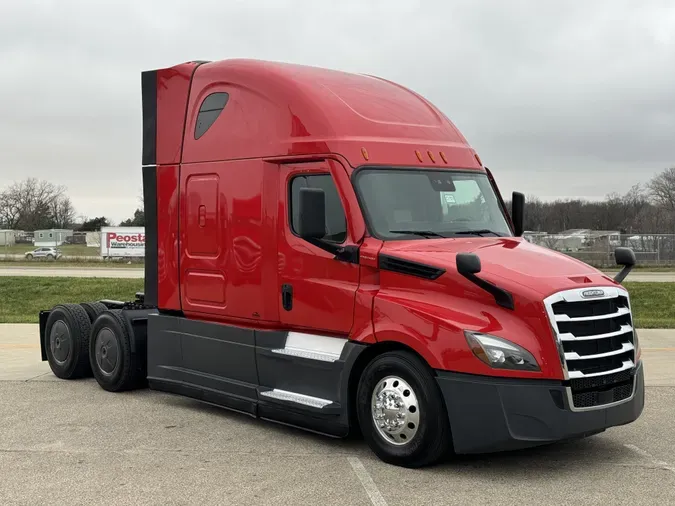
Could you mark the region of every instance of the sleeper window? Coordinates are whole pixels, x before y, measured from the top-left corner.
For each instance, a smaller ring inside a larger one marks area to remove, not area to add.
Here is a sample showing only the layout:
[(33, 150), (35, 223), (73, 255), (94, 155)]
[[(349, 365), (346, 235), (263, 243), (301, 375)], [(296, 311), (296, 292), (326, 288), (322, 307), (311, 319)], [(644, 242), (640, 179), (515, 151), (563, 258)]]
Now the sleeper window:
[(345, 214), (335, 184), (330, 175), (308, 175), (294, 177), (291, 183), (291, 203), (292, 229), (296, 234), (299, 227), (299, 195), (300, 189), (305, 187), (322, 189), (325, 194), (326, 209), (325, 213), (326, 217), (326, 233), (324, 240), (339, 243), (343, 243), (347, 236)]
[(224, 92), (214, 93), (207, 96), (201, 104), (196, 123), (194, 135), (195, 139), (198, 139), (205, 134), (207, 130), (211, 127), (219, 116), (229, 100), (229, 94)]

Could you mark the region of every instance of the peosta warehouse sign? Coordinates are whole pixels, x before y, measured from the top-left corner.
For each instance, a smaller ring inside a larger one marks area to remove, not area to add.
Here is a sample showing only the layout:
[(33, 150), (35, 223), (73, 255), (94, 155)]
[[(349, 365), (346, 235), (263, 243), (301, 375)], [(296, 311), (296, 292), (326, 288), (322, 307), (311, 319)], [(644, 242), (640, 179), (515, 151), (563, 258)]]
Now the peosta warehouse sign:
[(145, 248), (145, 233), (129, 235), (131, 234), (122, 234), (114, 232), (108, 232), (106, 235), (106, 241), (107, 249), (144, 248)]
[(116, 227), (114, 228), (107, 228), (101, 230), (102, 239), (101, 244), (101, 256), (106, 257), (122, 257), (135, 256), (142, 257), (145, 253), (145, 241), (146, 243), (145, 231), (143, 227)]

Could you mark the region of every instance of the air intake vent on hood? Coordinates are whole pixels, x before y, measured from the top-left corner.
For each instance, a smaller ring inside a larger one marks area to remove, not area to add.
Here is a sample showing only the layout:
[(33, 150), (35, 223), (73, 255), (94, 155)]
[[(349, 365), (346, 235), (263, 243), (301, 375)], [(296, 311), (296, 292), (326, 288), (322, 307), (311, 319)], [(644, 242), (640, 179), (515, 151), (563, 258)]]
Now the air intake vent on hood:
[(435, 280), (447, 271), (444, 269), (432, 266), (381, 254), (379, 257), (379, 266), (381, 269), (431, 280)]

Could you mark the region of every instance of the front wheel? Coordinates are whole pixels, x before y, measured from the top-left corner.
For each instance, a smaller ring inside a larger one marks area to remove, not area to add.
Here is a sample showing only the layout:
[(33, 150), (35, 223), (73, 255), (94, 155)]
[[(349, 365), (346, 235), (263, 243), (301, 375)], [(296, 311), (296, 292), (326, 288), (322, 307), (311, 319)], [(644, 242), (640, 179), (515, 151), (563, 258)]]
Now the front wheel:
[(27, 260), (31, 261), (33, 259), (33, 255), (31, 254), (27, 254), (26, 257)]
[(357, 391), (357, 412), (360, 428), (369, 447), (382, 461), (398, 466), (414, 468), (435, 464), (452, 448), (449, 421), (442, 394), (428, 366), (413, 353), (405, 351), (394, 351), (377, 356), (363, 371)]

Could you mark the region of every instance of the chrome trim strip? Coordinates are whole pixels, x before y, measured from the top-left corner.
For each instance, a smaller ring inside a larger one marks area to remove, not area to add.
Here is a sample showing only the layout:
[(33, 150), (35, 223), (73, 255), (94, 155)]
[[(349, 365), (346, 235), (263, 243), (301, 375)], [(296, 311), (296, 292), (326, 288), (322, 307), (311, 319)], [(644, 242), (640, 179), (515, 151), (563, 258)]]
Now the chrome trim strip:
[(617, 373), (633, 368), (635, 365), (632, 360), (626, 360), (628, 361), (623, 361), (623, 365), (619, 368), (611, 370), (604, 371), (597, 373), (584, 374), (580, 371), (569, 371), (569, 379), (577, 379), (593, 377), (609, 375)]
[(614, 318), (630, 314), (630, 309), (625, 307), (620, 307), (618, 311), (614, 313), (610, 313), (602, 315), (593, 316), (587, 317), (571, 317), (565, 314), (555, 314), (555, 322), (575, 322), (590, 321), (606, 319)]
[(332, 403), (332, 401), (293, 392), (276, 389), (268, 391), (260, 392), (261, 397), (262, 396), (268, 397), (279, 400), (292, 402), (312, 407), (320, 408), (320, 409)]
[[(563, 342), (569, 340), (582, 341), (598, 339), (598, 336), (586, 336), (583, 338), (577, 338), (570, 334), (565, 335), (566, 339), (562, 339), (562, 337), (558, 330), (558, 321), (553, 309), (553, 305), (557, 302), (579, 302), (610, 299), (622, 296), (626, 298), (628, 305), (627, 314), (631, 314), (631, 330), (635, 331), (632, 327), (632, 313), (629, 293), (625, 289), (618, 287), (610, 287), (584, 286), (586, 287), (566, 290), (552, 294), (543, 300), (545, 310), (548, 317), (550, 328), (555, 340), (563, 373), (564, 379), (569, 380), (570, 376), (564, 351)], [(584, 292), (595, 289), (604, 291), (603, 296), (597, 297), (585, 298), (580, 295)], [(612, 374), (608, 371), (597, 375)], [(628, 332), (623, 330), (616, 335)], [(575, 321), (571, 319), (563, 321)], [(611, 335), (607, 335), (604, 337), (611, 337)]]
[[(579, 371), (568, 371), (567, 360), (598, 358), (609, 354), (601, 354), (583, 357), (574, 352), (564, 353), (563, 342), (574, 341), (588, 341), (618, 335), (632, 331), (634, 342), (637, 337), (633, 325), (632, 308), (629, 294), (625, 289), (618, 287), (602, 287), (586, 286), (586, 287), (558, 292), (544, 299), (544, 306), (549, 320), (549, 324), (558, 348), (565, 380), (604, 376), (640, 367), (634, 362), (635, 358), (633, 353), (633, 360), (624, 361), (621, 367), (617, 369), (598, 373), (584, 374)], [(581, 317), (573, 318), (566, 315), (555, 315), (552, 307), (557, 301), (578, 302), (616, 298), (621, 296), (627, 299), (628, 308), (621, 308), (616, 312), (612, 314), (589, 317)], [(558, 330), (558, 322), (588, 321), (618, 317), (630, 313), (630, 325), (623, 326), (619, 332), (615, 333), (577, 338), (570, 333), (560, 334)], [(634, 398), (637, 387), (637, 377), (633, 375), (633, 388), (630, 396), (620, 401), (582, 408), (575, 408), (571, 386), (566, 387), (569, 409), (574, 412), (584, 412), (607, 408), (629, 402)], [(596, 289), (601, 290), (605, 293), (600, 297), (585, 298), (581, 296), (582, 292)], [(635, 344), (622, 343), (622, 350), (612, 353), (617, 355), (628, 351), (635, 351)], [(626, 347), (626, 344), (630, 345), (632, 349)]]
[(633, 345), (629, 342), (624, 342), (621, 349), (609, 352), (591, 355), (580, 355), (575, 352), (571, 352), (565, 353), (565, 360), (584, 360), (602, 358), (621, 354), (635, 349)]
[(271, 351), (274, 353), (308, 359), (313, 360), (328, 362), (333, 362), (337, 361), (340, 357), (340, 355), (331, 354), (327, 353), (315, 352), (306, 350), (289, 348), (284, 348), (280, 349), (272, 349)]
[[(585, 286), (587, 287), (571, 289), (555, 293), (547, 299), (552, 304), (559, 301), (574, 302), (583, 302), (616, 298), (620, 296), (627, 296), (626, 290), (618, 287), (607, 287)], [(586, 291), (598, 289), (604, 292), (604, 296), (584, 298), (581, 294)]]
[(560, 341), (583, 341), (596, 340), (600, 339), (613, 337), (621, 335), (633, 331), (633, 327), (630, 325), (622, 325), (620, 330), (614, 332), (603, 334), (593, 334), (595, 335), (577, 337), (571, 333), (565, 333), (559, 334)]
[(582, 412), (591, 411), (599, 409), (604, 409), (620, 405), (624, 403), (630, 402), (634, 398), (637, 388), (637, 376), (633, 376), (633, 386), (632, 391), (630, 396), (625, 399), (611, 403), (594, 406), (580, 408), (574, 407), (573, 396), (570, 386), (565, 388), (567, 394), (568, 402), (570, 410), (574, 412)]

